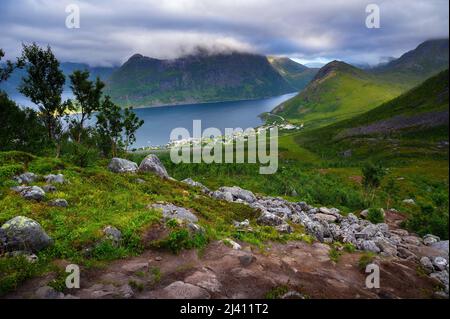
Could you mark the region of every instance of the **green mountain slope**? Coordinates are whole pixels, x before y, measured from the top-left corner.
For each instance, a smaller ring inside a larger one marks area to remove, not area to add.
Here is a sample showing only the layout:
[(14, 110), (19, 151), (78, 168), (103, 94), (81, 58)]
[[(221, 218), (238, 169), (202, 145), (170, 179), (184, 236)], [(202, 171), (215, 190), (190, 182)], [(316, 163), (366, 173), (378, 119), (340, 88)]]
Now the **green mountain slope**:
[(295, 91), (291, 86), (271, 65), (265, 56), (241, 53), (217, 54), (200, 53), (196, 55), (191, 55), (173, 60), (160, 60), (147, 57), (137, 54), (133, 56), (115, 72), (111, 76), (107, 83), (107, 93), (111, 95), (116, 102), (122, 105), (132, 104), (136, 106), (172, 104), (205, 102), (260, 98), (273, 96)]
[(309, 68), (288, 58), (280, 57), (268, 57), (268, 59), (271, 64), (285, 79), (289, 84), (297, 90), (303, 90), (308, 84), (312, 80), (319, 69), (317, 68)]
[(394, 99), (379, 106), (370, 111), (356, 117), (301, 134), (297, 138), (297, 142), (302, 145), (321, 153), (323, 157), (334, 158), (338, 155), (350, 150), (347, 154), (362, 159), (372, 157), (396, 157), (409, 158), (420, 156), (424, 158), (430, 156), (438, 156), (448, 160), (449, 90), (448, 69), (432, 77), (416, 87)]
[(306, 129), (322, 126), (361, 114), (394, 97), (401, 93), (401, 88), (387, 83), (364, 71), (348, 64), (338, 61), (333, 61), (321, 68), (314, 78), (304, 90), (296, 96), (277, 107), (273, 112), (279, 115), (299, 123), (304, 123)]
[(435, 40), (429, 40), (422, 43), (415, 49), (407, 52), (399, 58), (392, 61), (385, 65), (379, 66), (368, 71), (391, 82), (401, 84), (406, 88), (410, 88), (420, 83), (426, 79), (449, 67), (449, 39), (437, 39)]

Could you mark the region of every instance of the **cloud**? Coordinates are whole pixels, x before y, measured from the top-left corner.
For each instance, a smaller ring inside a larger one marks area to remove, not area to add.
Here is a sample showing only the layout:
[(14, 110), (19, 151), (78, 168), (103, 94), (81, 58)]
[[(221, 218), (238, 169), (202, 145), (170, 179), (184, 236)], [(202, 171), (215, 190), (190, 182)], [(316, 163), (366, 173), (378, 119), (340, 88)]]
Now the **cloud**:
[[(135, 52), (158, 58), (173, 58), (193, 51), (200, 46), (214, 51), (229, 50), (249, 51), (263, 54), (284, 55), (307, 61), (339, 59), (357, 63), (376, 63), (386, 56), (397, 56), (413, 48), (423, 41), (431, 38), (448, 37), (449, 18), (448, 14), (449, 4), (447, 0), (391, 0), (387, 1), (347, 0), (244, 0), (132, 0), (128, 1), (112, 0), (79, 1), (69, 0), (1, 0), (0, 5), (0, 45), (9, 57), (18, 56), (21, 44), (35, 41), (41, 44), (50, 44), (59, 58), (65, 61), (84, 62), (94, 65), (108, 65), (122, 63)], [(370, 2), (379, 4), (381, 12), (381, 29), (369, 29), (365, 28), (366, 6)], [(81, 17), (81, 29), (66, 29), (65, 24), (66, 16), (65, 7), (73, 3), (79, 5)]]

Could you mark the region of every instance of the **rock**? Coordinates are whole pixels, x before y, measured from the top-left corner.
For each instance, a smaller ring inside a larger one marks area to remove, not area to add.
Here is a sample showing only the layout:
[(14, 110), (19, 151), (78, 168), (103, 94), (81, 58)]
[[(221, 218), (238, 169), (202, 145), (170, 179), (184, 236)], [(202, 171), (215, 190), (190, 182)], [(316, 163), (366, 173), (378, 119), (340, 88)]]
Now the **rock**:
[(335, 216), (323, 213), (318, 213), (314, 215), (314, 218), (317, 220), (329, 223), (332, 223), (337, 221), (337, 218)]
[(108, 168), (111, 171), (115, 173), (132, 173), (136, 172), (138, 168), (137, 164), (131, 161), (125, 159), (117, 158), (112, 158), (111, 162), (109, 163)]
[(120, 296), (125, 299), (129, 299), (133, 297), (135, 293), (129, 284), (125, 284), (121, 286), (118, 291)]
[(155, 259), (155, 261), (161, 261), (164, 259), (160, 256), (156, 256)]
[(367, 251), (375, 253), (379, 253), (380, 251), (380, 249), (373, 240), (358, 240), (357, 243), (357, 248), (360, 250)]
[(135, 179), (135, 182), (138, 184), (145, 184), (146, 182), (146, 181), (140, 178), (136, 178), (138, 179)]
[(64, 199), (56, 199), (49, 202), (50, 207), (51, 206), (62, 207), (68, 207), (68, 202)]
[(223, 201), (233, 202), (233, 197), (231, 193), (225, 192), (216, 191), (212, 193), (212, 197), (213, 197), (219, 200), (225, 200)]
[(65, 182), (64, 176), (62, 174), (58, 174), (54, 175), (55, 174), (50, 174), (45, 176), (44, 177), (44, 178), (48, 184), (54, 183), (59, 184), (61, 184)]
[[(447, 271), (438, 271), (440, 272), (435, 272), (431, 274), (430, 275), (431, 278), (433, 278), (438, 281), (444, 286), (444, 290), (447, 295), (448, 295), (449, 291), (449, 272)], [(448, 296), (447, 297), (448, 299)]]
[(397, 256), (397, 249), (396, 245), (395, 245), (385, 238), (380, 238), (375, 241), (375, 242), (381, 252), (385, 253), (385, 255), (392, 257)]
[(234, 227), (239, 228), (245, 228), (250, 226), (250, 223), (248, 219), (245, 219), (245, 220), (241, 222), (233, 221), (233, 223)]
[(397, 248), (398, 254), (397, 252), (397, 256), (401, 258), (410, 260), (411, 259), (417, 259), (417, 257), (414, 253), (407, 249), (403, 247), (399, 246)]
[(177, 281), (167, 286), (162, 290), (163, 298), (168, 299), (210, 299), (210, 294), (203, 288), (187, 283), (181, 281)]
[(188, 225), (189, 230), (194, 233), (199, 234), (204, 233), (204, 229), (202, 227), (195, 223), (190, 222)]
[(404, 242), (411, 245), (418, 246), (421, 244), (420, 238), (419, 238), (415, 236), (406, 236), (402, 238), (403, 242)]
[(103, 230), (104, 236), (105, 234), (105, 239), (110, 241), (114, 244), (113, 245), (117, 247), (120, 246), (122, 237), (122, 233), (116, 227), (110, 226), (106, 226)]
[(432, 263), (434, 267), (437, 271), (441, 271), (445, 270), (448, 263), (446, 259), (442, 257), (435, 257), (432, 262)]
[(198, 222), (198, 218), (191, 212), (185, 208), (176, 206), (172, 204), (168, 203), (169, 204), (152, 204), (150, 207), (154, 209), (158, 209), (162, 210), (163, 218), (167, 220), (172, 219), (176, 219), (189, 222), (196, 223)]
[(24, 198), (28, 200), (33, 200), (40, 201), (45, 197), (45, 193), (44, 190), (37, 186), (27, 186), (29, 187), (23, 186), (18, 186), (10, 188), (12, 189), (12, 190), (17, 192)]
[(188, 277), (183, 282), (188, 283), (202, 288), (208, 290), (208, 291), (217, 293), (221, 291), (222, 287), (221, 283), (218, 281), (217, 277), (213, 272), (206, 269), (203, 270), (205, 271), (198, 271)]
[(1, 228), (5, 231), (7, 242), (6, 249), (10, 251), (19, 250), (30, 251), (35, 252), (43, 249), (53, 244), (53, 240), (46, 234), (39, 223), (29, 218), (21, 216), (17, 216), (3, 224)]
[(257, 223), (261, 225), (274, 226), (278, 226), (284, 223), (283, 219), (279, 217), (274, 214), (270, 213), (266, 211), (267, 212), (263, 212), (257, 220)]
[(403, 229), (392, 229), (394, 230), (389, 231), (393, 234), (397, 235), (401, 237), (404, 237), (409, 235), (408, 231), (407, 231)]
[(156, 155), (152, 154), (149, 155), (143, 159), (139, 166), (139, 171), (142, 172), (150, 172), (155, 174), (162, 178), (169, 178), (169, 176), (164, 166)]
[(296, 191), (294, 188), (291, 192), (290, 196), (293, 197), (297, 197), (298, 195), (297, 191)]
[(204, 193), (210, 193), (211, 191), (205, 186), (199, 182), (197, 182), (191, 179), (192, 178), (189, 178), (182, 180), (182, 182), (189, 185), (193, 187), (197, 187), (201, 189), (203, 192)]
[(246, 254), (238, 257), (241, 265), (245, 267), (249, 266), (254, 261), (256, 260), (256, 257), (250, 254)]
[(12, 178), (20, 184), (28, 184), (32, 183), (38, 179), (38, 175), (35, 174), (30, 172), (26, 172), (18, 176), (14, 176), (16, 177)]
[(234, 187), (222, 187), (217, 191), (224, 193), (230, 193), (232, 196), (234, 201), (240, 199), (245, 202), (250, 203), (252, 203), (257, 199), (251, 191), (245, 190), (237, 186), (232, 186)]
[(64, 294), (55, 290), (55, 289), (49, 286), (43, 286), (45, 287), (40, 287), (34, 294), (37, 299), (60, 299), (64, 297)]
[(414, 200), (412, 199), (404, 199), (402, 202), (409, 205), (414, 205), (416, 204)]
[(38, 261), (39, 260), (38, 256), (34, 254), (27, 251), (14, 251), (10, 253), (9, 252), (8, 256), (13, 257), (23, 257), (30, 263), (34, 263)]
[(56, 190), (57, 190), (55, 186), (48, 184), (42, 187), (44, 188), (41, 189), (45, 190), (43, 191), (47, 193), (56, 192)]
[(148, 269), (149, 265), (149, 263), (145, 262), (128, 262), (121, 267), (122, 269), (123, 270), (130, 273), (135, 273), (139, 271), (145, 271)]
[(361, 230), (361, 234), (363, 234), (368, 237), (366, 238), (369, 239), (370, 239), (375, 237), (381, 233), (377, 226), (373, 224), (370, 224)]
[(229, 246), (234, 250), (241, 250), (242, 248), (242, 246), (236, 242), (228, 238), (227, 238), (223, 240), (223, 243)]
[(432, 248), (437, 250), (440, 251), (447, 256), (449, 255), (449, 240), (444, 240), (446, 241), (441, 241), (431, 244), (431, 246)]
[(351, 224), (355, 224), (359, 221), (357, 216), (352, 213), (349, 213), (346, 217), (345, 219)]
[(420, 259), (420, 263), (423, 269), (429, 274), (433, 272), (434, 271), (434, 267), (431, 261), (428, 257), (425, 256)]
[(293, 232), (293, 230), (291, 226), (287, 223), (284, 222), (284, 223), (275, 227), (275, 228), (278, 232), (283, 233), (289, 234)]
[(440, 238), (437, 236), (430, 234), (428, 234), (423, 237), (423, 241), (424, 245), (429, 246), (435, 243), (440, 241)]

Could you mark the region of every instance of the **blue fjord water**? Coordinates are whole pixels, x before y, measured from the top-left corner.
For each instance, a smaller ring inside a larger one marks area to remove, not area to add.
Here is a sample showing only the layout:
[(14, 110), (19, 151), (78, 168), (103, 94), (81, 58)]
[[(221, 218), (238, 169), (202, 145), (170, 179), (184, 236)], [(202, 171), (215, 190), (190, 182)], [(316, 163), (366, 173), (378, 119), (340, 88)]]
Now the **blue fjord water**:
[[(137, 140), (133, 147), (142, 147), (159, 145), (163, 145), (169, 142), (171, 130), (178, 127), (186, 128), (192, 135), (192, 130), (193, 120), (201, 120), (202, 130), (212, 126), (219, 129), (224, 133), (224, 128), (240, 128), (244, 129), (261, 125), (264, 122), (257, 116), (264, 112), (268, 112), (281, 103), (294, 96), (297, 93), (293, 93), (264, 99), (239, 101), (195, 104), (143, 108), (135, 109), (136, 114), (146, 122), (138, 131), (136, 135)], [(14, 98), (18, 104), (32, 107), (31, 103), (23, 98), (18, 97)]]

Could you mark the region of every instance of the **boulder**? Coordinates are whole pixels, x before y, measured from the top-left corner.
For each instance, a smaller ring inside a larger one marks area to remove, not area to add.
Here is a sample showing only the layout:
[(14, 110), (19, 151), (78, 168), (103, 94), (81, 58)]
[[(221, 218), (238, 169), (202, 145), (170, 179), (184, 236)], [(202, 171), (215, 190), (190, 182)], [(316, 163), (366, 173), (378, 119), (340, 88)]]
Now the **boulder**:
[(55, 186), (50, 184), (48, 184), (44, 186), (43, 187), (42, 189), (45, 190), (43, 191), (47, 193), (56, 192), (56, 190), (57, 190)]
[(3, 230), (7, 240), (6, 249), (10, 251), (20, 250), (36, 252), (45, 248), (53, 244), (53, 240), (48, 236), (39, 223), (29, 218), (21, 216), (17, 216), (3, 224), (1, 228)]
[(166, 299), (209, 299), (210, 295), (205, 289), (191, 284), (180, 281), (176, 281), (162, 289), (162, 297)]
[(116, 227), (108, 225), (103, 230), (104, 235), (106, 240), (108, 240), (112, 242), (115, 247), (116, 245), (116, 247), (120, 245), (122, 237), (122, 233)]
[(246, 267), (253, 263), (256, 259), (256, 257), (251, 254), (245, 254), (238, 257), (241, 265), (245, 267)]
[(162, 178), (169, 178), (169, 176), (164, 166), (156, 155), (152, 154), (149, 155), (143, 159), (139, 166), (139, 171), (142, 172), (150, 172), (155, 174)]
[(257, 199), (251, 191), (245, 190), (237, 186), (232, 186), (234, 187), (223, 187), (219, 188), (218, 192), (229, 193), (232, 195), (234, 201), (240, 199), (245, 202), (250, 203), (252, 203)]
[(274, 226), (278, 226), (284, 223), (283, 219), (274, 214), (264, 211), (257, 220), (257, 223), (261, 225)]
[(441, 271), (445, 270), (447, 265), (448, 265), (448, 261), (445, 258), (441, 257), (435, 257), (432, 262), (432, 263), (434, 267), (437, 271)]
[(63, 174), (51, 174), (44, 176), (44, 180), (45, 179), (47, 183), (51, 184), (52, 183), (57, 184), (61, 184), (65, 182), (65, 180)]
[(404, 199), (402, 202), (409, 205), (414, 205), (416, 204), (414, 200), (412, 199)]
[(109, 170), (115, 173), (132, 173), (136, 172), (138, 168), (137, 164), (131, 161), (125, 159), (119, 158), (112, 158), (112, 159), (109, 164), (108, 167)]
[(51, 206), (60, 207), (64, 207), (62, 208), (68, 207), (68, 203), (67, 200), (63, 199), (56, 199), (49, 202), (50, 207)]
[(212, 193), (212, 197), (213, 197), (219, 200), (225, 200), (223, 201), (233, 202), (233, 197), (231, 193), (227, 192), (216, 191)]
[(401, 240), (407, 244), (415, 246), (419, 246), (421, 243), (420, 238), (419, 238), (415, 236), (406, 236)]
[(241, 222), (233, 221), (233, 223), (234, 227), (239, 228), (245, 228), (250, 226), (250, 223), (248, 219), (245, 219), (245, 220)]
[(429, 274), (433, 272), (434, 271), (434, 267), (431, 260), (427, 257), (425, 256), (420, 259), (420, 263), (423, 269)]
[(40, 201), (45, 197), (45, 193), (43, 189), (37, 186), (17, 186), (11, 188), (12, 190), (17, 192), (24, 198), (28, 200), (33, 200)]
[(32, 183), (38, 179), (38, 175), (35, 174), (30, 172), (26, 172), (18, 176), (14, 176), (16, 177), (12, 178), (20, 184), (28, 184)]
[(441, 241), (431, 244), (431, 246), (432, 248), (441, 252), (445, 255), (448, 256), (449, 254), (449, 240), (444, 240), (446, 241)]
[(223, 243), (227, 245), (232, 246), (230, 247), (234, 250), (241, 250), (242, 248), (242, 246), (236, 242), (231, 239), (227, 238), (223, 240)]
[(430, 234), (428, 234), (423, 237), (423, 243), (427, 246), (429, 246), (435, 243), (440, 241), (440, 238), (437, 236)]
[(318, 213), (314, 215), (314, 219), (324, 222), (331, 223), (336, 222), (337, 220), (336, 216), (323, 213)]
[(189, 185), (193, 187), (197, 187), (201, 189), (203, 193), (210, 193), (211, 191), (205, 186), (199, 182), (197, 182), (191, 179), (192, 178), (188, 178), (183, 180), (182, 181), (182, 182)]
[(293, 232), (293, 230), (291, 226), (287, 223), (284, 222), (284, 223), (275, 227), (276, 230), (281, 233), (285, 233), (289, 234)]
[(358, 240), (357, 243), (357, 248), (360, 250), (367, 251), (375, 253), (380, 253), (380, 249), (375, 242), (376, 241), (370, 240)]
[(151, 204), (150, 208), (162, 210), (163, 218), (167, 220), (172, 219), (176, 219), (189, 222), (196, 223), (198, 222), (198, 218), (191, 212), (188, 209), (181, 207), (173, 205), (173, 204), (168, 203), (166, 204)]
[(397, 248), (398, 254), (397, 252), (397, 256), (401, 258), (410, 260), (411, 259), (417, 259), (417, 256), (412, 252), (406, 248), (404, 247), (398, 246)]
[(55, 290), (55, 289), (49, 286), (43, 286), (36, 290), (34, 295), (36, 299), (62, 299), (64, 296), (64, 294)]
[(375, 241), (375, 242), (381, 252), (390, 257), (398, 256), (397, 255), (397, 249), (396, 245), (395, 245), (385, 238), (380, 238)]

